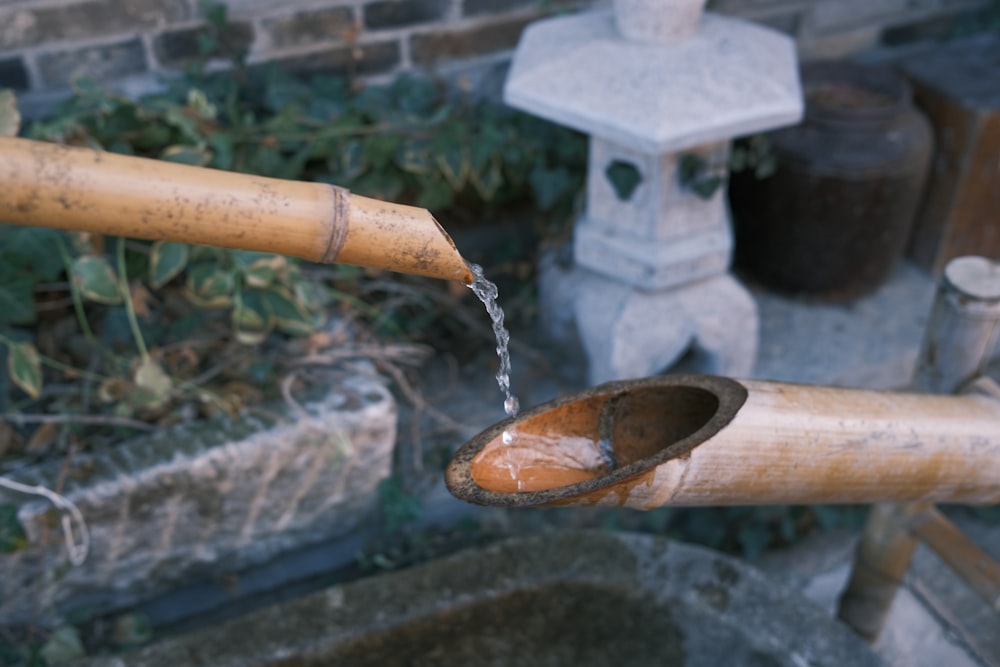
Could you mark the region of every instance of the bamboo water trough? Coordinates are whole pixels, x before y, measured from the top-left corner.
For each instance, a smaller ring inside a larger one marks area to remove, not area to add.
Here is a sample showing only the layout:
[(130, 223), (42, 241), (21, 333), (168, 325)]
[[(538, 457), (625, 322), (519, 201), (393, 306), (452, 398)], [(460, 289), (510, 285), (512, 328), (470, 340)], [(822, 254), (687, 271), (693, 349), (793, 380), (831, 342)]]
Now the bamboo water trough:
[[(567, 505), (620, 505), (644, 510), (664, 506), (701, 506), (915, 501), (987, 504), (1000, 502), (1000, 400), (982, 395), (944, 396), (820, 387), (695, 375), (659, 377), (608, 383), (531, 409), (485, 430), (458, 451), (446, 470), (446, 482), (453, 495), (474, 503), (497, 506)], [(514, 443), (503, 443), (505, 430)]]

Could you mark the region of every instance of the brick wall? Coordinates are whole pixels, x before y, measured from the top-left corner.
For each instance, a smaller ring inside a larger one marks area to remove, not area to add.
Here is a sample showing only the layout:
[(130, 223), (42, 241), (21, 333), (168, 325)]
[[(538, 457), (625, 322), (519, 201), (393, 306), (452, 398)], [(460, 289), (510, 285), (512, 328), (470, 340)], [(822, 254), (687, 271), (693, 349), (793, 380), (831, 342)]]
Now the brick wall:
[[(228, 47), (247, 50), (249, 64), (277, 61), (296, 71), (320, 70), (364, 78), (386, 78), (412, 68), (431, 68), (445, 76), (488, 77), (505, 62), (525, 25), (551, 12), (593, 5), (595, 0), (299, 0), (281, 3), (259, 0), (227, 0), (229, 27), (221, 37)], [(0, 87), (14, 88), (23, 99), (57, 96), (82, 74), (136, 95), (154, 87), (158, 75), (176, 72), (199, 55), (199, 43), (206, 31), (205, 12), (200, 0), (0, 0)]]
[[(431, 69), (464, 85), (499, 88), (506, 59), (526, 24), (554, 11), (606, 4), (610, 0), (292, 0), (282, 3), (259, 0), (228, 0), (230, 27), (221, 38), (230, 48), (247, 49), (251, 64), (275, 60), (296, 71), (323, 70), (364, 78), (386, 78), (410, 68)], [(0, 86), (16, 89), (24, 101), (62, 95), (74, 78), (84, 75), (136, 95), (155, 86), (158, 75), (177, 71), (197, 55), (206, 28), (201, 0), (0, 0)], [(710, 0), (710, 9), (762, 22), (797, 37), (804, 57), (841, 56), (885, 44), (949, 33), (965, 18), (998, 0)]]

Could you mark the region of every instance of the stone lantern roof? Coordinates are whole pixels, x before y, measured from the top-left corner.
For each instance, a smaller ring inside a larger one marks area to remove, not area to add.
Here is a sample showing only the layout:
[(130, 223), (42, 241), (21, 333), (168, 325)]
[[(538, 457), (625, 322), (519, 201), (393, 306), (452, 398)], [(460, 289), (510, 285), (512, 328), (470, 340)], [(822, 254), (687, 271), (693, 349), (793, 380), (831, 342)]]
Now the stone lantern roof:
[(503, 94), (508, 105), (644, 153), (662, 154), (792, 124), (802, 117), (802, 101), (794, 41), (778, 32), (743, 21), (704, 13), (693, 36), (668, 44), (629, 41), (620, 34), (612, 10), (601, 10), (540, 21), (526, 29), (515, 55)]

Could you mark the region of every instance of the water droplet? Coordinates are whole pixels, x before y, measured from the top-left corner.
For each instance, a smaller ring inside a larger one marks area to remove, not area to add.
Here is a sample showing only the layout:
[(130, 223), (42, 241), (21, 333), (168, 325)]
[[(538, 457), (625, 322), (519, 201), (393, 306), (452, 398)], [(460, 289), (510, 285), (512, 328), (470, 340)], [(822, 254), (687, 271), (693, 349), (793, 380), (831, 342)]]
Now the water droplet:
[(504, 409), (507, 415), (511, 417), (516, 417), (519, 410), (519, 402), (516, 396), (511, 395), (506, 398), (504, 405)]
[(515, 435), (512, 431), (506, 430), (502, 434), (502, 442), (506, 445), (512, 445), (516, 439)]

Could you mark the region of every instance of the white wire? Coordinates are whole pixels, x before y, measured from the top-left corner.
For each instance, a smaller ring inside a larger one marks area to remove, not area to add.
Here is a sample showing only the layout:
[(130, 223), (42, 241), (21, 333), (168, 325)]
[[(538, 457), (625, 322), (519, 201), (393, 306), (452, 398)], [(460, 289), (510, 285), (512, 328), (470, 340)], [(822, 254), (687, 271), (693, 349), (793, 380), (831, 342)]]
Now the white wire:
[[(67, 498), (43, 486), (29, 486), (0, 476), (0, 486), (17, 492), (44, 497), (62, 512), (61, 521), (65, 544), (70, 562), (75, 566), (81, 566), (88, 556), (90, 545), (90, 536), (89, 529), (82, 514), (76, 505)], [(73, 521), (77, 523), (79, 534), (79, 542), (74, 534)]]

